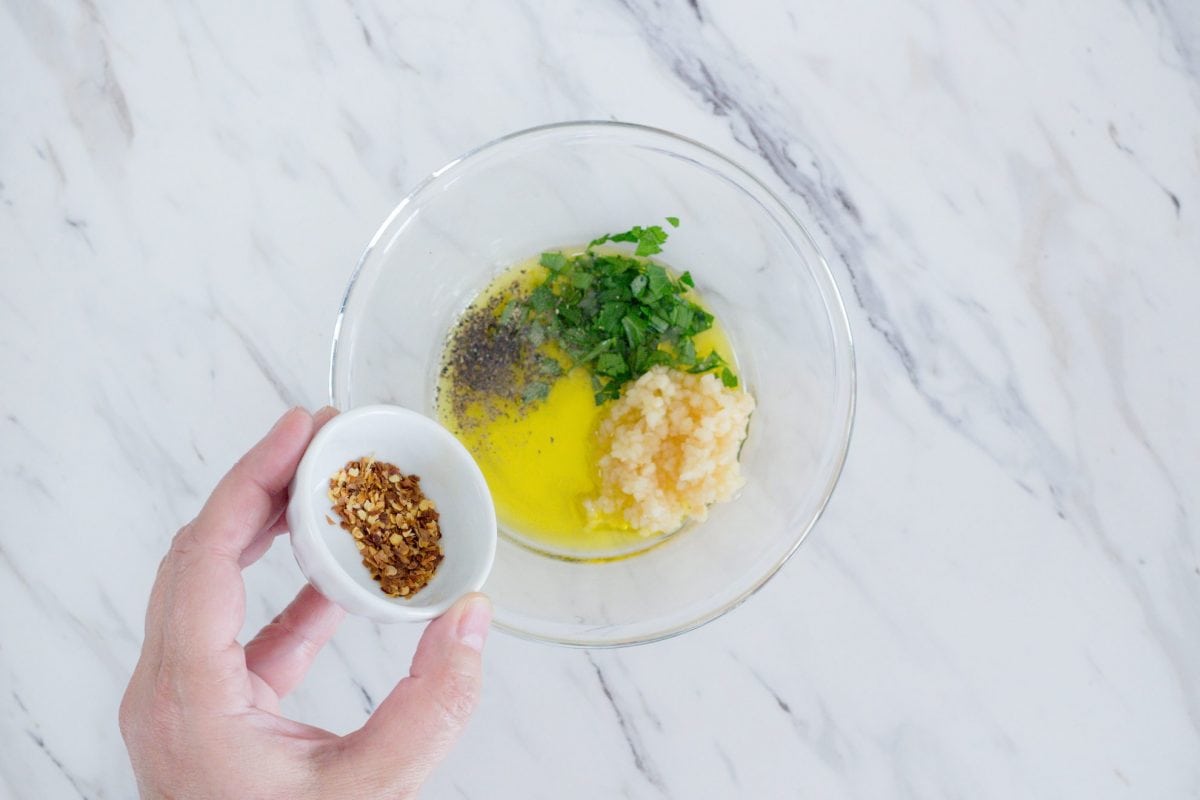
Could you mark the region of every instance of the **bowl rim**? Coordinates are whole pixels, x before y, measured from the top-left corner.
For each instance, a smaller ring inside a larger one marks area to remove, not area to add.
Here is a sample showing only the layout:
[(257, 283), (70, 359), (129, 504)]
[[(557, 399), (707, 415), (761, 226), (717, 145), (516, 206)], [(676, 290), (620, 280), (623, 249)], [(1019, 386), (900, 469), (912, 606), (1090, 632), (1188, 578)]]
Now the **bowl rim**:
[(811, 519), (804, 523), (787, 549), (741, 592), (718, 606), (661, 631), (618, 638), (563, 637), (536, 633), (493, 620), (495, 628), (521, 639), (579, 649), (608, 649), (663, 641), (687, 633), (721, 617), (743, 604), (769, 582), (800, 548), (823, 515), (842, 474), (852, 440), (857, 406), (857, 363), (853, 335), (843, 297), (826, 258), (807, 227), (781, 197), (741, 163), (695, 139), (654, 126), (613, 120), (572, 120), (539, 125), (507, 133), (468, 150), (434, 170), (405, 194), (376, 230), (363, 251), (350, 276), (337, 313), (330, 350), (328, 389), (330, 405), (340, 410), (336, 389), (339, 345), (349, 302), (365, 266), (395, 221), (439, 178), (514, 140), (551, 132), (568, 132), (595, 129), (661, 137), (697, 149), (727, 166), (739, 179), (774, 205), (783, 222), (789, 222), (815, 258), (808, 268), (822, 295), (833, 340), (835, 370), (845, 370), (845, 401), (837, 407), (842, 417), (835, 431), (840, 441)]

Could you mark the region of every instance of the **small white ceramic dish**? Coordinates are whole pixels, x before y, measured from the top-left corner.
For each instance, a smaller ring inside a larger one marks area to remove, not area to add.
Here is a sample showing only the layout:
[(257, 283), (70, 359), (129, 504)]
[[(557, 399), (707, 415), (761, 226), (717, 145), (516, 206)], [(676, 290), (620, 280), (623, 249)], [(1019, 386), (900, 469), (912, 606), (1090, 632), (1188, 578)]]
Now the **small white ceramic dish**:
[[(381, 622), (430, 620), (446, 611), (461, 595), (480, 589), (490, 573), (496, 552), (497, 528), (493, 502), (485, 480), (471, 455), (449, 431), (425, 416), (398, 406), (372, 405), (344, 412), (327, 423), (316, 435), (303, 456), (291, 486), (287, 516), (294, 555), (304, 575), (322, 594), (349, 612)], [(363, 563), (352, 537), (337, 524), (330, 524), (327, 517), (337, 519), (328, 497), (329, 479), (348, 462), (367, 456), (396, 465), (403, 473), (419, 475), (423, 492), (436, 504), (440, 517), (444, 558), (429, 584), (410, 598), (392, 598), (382, 593)]]

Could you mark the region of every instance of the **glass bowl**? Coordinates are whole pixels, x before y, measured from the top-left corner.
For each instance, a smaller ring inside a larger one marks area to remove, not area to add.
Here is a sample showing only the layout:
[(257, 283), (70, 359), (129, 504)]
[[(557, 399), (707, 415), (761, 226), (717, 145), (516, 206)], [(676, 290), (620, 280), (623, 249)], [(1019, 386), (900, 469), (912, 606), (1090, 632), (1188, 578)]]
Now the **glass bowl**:
[(400, 202), (370, 241), (351, 278), (334, 332), (330, 379), (331, 403), (340, 409), (379, 403), (399, 404), (436, 418), (434, 401), (443, 343), (459, 314), (499, 272), (548, 248), (583, 244), (599, 234), (662, 222), (669, 215), (681, 219), (659, 258), (676, 269), (691, 271), (701, 296), (725, 327), (738, 357), (741, 377), (758, 402), (740, 455), (746, 486), (734, 501), (713, 506), (708, 517), (634, 557), (604, 561), (565, 560), (530, 550), (502, 529), (493, 570), (484, 588), (494, 603), (498, 628), (520, 636), (564, 645), (600, 647), (648, 643), (693, 629), (738, 605), (766, 582), (797, 549), (824, 510), (842, 468), (853, 422), (855, 379), (852, 341), (844, 307), (825, 260), (795, 214), (746, 170), (701, 144), (661, 130), (612, 122), (576, 122), (529, 129), (488, 143), (437, 170)]

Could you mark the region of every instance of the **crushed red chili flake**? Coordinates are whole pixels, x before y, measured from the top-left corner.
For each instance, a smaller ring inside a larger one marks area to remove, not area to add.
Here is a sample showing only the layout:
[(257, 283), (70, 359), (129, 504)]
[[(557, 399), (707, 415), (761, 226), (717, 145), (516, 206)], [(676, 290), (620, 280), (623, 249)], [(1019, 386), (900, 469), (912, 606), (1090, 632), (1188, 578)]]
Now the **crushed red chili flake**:
[(405, 474), (393, 464), (377, 461), (369, 456), (350, 462), (330, 479), (328, 496), (341, 520), (340, 527), (351, 534), (366, 566), (385, 594), (394, 597), (409, 597), (427, 585), (443, 558), (439, 517), (435, 504), (422, 492), (419, 476)]

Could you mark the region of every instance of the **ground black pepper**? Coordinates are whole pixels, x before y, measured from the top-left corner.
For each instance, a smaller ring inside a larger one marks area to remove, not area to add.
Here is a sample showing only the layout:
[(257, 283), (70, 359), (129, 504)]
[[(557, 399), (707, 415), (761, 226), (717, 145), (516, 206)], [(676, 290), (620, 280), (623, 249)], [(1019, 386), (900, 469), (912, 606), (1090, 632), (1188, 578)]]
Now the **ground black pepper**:
[(441, 373), (442, 379), (439, 394), (443, 393), (458, 424), (464, 427), (473, 427), (500, 415), (518, 412), (545, 398), (551, 380), (561, 374), (561, 367), (557, 361), (545, 355), (538, 346), (544, 339), (528, 325), (522, 310), (521, 286), (515, 282), (506, 289), (494, 295), (486, 302), (472, 306), (462, 316), (451, 332)]

